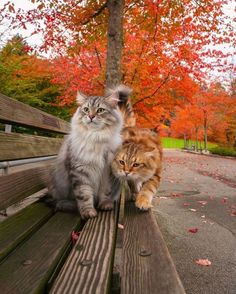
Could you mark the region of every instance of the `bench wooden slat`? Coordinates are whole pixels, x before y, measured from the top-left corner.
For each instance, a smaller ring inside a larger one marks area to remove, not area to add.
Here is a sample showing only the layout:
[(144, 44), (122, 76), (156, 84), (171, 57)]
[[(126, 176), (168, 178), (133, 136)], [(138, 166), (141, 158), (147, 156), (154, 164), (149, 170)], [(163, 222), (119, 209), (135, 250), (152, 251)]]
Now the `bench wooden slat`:
[(43, 203), (34, 203), (19, 212), (13, 216), (0, 223), (0, 260), (1, 260), (28, 236), (42, 225), (52, 214), (52, 210)]
[(102, 294), (108, 293), (109, 289), (113, 259), (115, 236), (117, 228), (117, 209), (116, 211), (104, 212), (99, 212), (98, 217), (87, 221), (81, 233), (77, 242), (58, 277), (50, 293), (58, 294), (61, 293), (68, 293), (93, 294), (97, 293)]
[(53, 116), (45, 112), (41, 111), (23, 103), (8, 97), (0, 93), (0, 122), (11, 124), (19, 124), (24, 126), (33, 127), (40, 129), (47, 130), (59, 133), (65, 134), (69, 132), (70, 128), (69, 123), (63, 120)]
[(133, 203), (126, 203), (125, 212), (124, 234), (123, 253), (123, 258), (122, 263), (123, 265), (121, 281), (121, 294), (148, 294), (152, 293), (171, 294), (181, 294), (185, 293), (184, 289), (179, 278), (158, 226), (156, 220), (151, 212), (141, 212), (136, 209)]
[(52, 168), (52, 164), (48, 164), (48, 165), (40, 167), (34, 168), (29, 169), (13, 173), (13, 174), (1, 176), (0, 179), (0, 210), (4, 209), (26, 197), (42, 189), (47, 185), (50, 172), (50, 168)]
[(1, 293), (15, 293), (19, 294), (40, 293), (46, 293), (45, 287), (50, 276), (64, 251), (67, 250), (71, 243), (70, 239), (71, 231), (77, 227), (79, 220), (78, 215), (74, 215), (62, 213), (57, 213), (29, 239), (12, 253), (0, 266), (0, 285)]
[(56, 155), (58, 152), (63, 141), (63, 139), (59, 138), (52, 138), (36, 136), (29, 135), (25, 135), (14, 133), (6, 133), (0, 132), (0, 161), (15, 160), (29, 158), (45, 156)]

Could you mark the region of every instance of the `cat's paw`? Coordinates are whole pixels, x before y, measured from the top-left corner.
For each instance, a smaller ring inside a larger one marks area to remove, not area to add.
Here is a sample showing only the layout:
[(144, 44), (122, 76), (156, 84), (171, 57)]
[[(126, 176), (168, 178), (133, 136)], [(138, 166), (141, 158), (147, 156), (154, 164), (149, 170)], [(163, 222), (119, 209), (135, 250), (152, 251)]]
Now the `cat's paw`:
[(105, 200), (99, 203), (98, 208), (101, 210), (110, 211), (108, 210), (113, 210), (114, 206), (114, 202), (112, 200), (108, 199), (106, 200)]
[(136, 192), (139, 192), (141, 190), (142, 186), (142, 182), (138, 182), (135, 184)]
[(80, 215), (82, 219), (86, 219), (93, 218), (97, 216), (97, 211), (93, 208), (87, 208), (89, 209), (85, 209), (81, 211), (80, 210)]
[(152, 206), (150, 202), (147, 198), (148, 197), (146, 197), (142, 195), (138, 195), (135, 202), (135, 206), (141, 210), (145, 211), (149, 210)]

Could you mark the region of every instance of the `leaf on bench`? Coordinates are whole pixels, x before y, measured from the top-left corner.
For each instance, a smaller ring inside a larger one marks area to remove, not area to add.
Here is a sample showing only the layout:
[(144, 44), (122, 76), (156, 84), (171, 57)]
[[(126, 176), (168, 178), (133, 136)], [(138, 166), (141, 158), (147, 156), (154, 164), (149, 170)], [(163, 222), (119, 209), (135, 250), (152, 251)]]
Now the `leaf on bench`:
[(117, 211), (111, 211), (109, 212), (99, 212), (98, 217), (88, 220), (80, 234), (78, 240), (57, 279), (50, 293), (54, 294), (65, 293), (78, 293), (82, 294), (95, 293), (100, 293), (104, 294), (107, 293), (110, 282), (109, 281), (111, 274), (113, 260), (112, 259), (115, 243), (115, 236), (117, 228)]

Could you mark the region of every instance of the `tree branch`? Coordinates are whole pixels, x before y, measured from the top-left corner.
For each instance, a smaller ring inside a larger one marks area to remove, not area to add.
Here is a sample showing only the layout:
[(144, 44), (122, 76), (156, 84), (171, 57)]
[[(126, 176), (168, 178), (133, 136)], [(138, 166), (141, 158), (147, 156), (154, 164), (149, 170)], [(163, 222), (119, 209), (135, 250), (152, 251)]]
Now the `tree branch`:
[(100, 68), (101, 70), (102, 66), (102, 63), (101, 62), (99, 53), (97, 48), (95, 45), (95, 50), (97, 58)]
[(102, 13), (103, 11), (107, 6), (107, 0), (96, 12), (89, 17), (86, 21), (82, 23), (82, 25), (86, 25), (87, 24), (93, 19)]
[(134, 107), (138, 104), (145, 101), (145, 100), (150, 98), (154, 96), (159, 90), (168, 80), (172, 71), (177, 64), (179, 64), (180, 60), (176, 62), (175, 62), (169, 71), (166, 76), (154, 92), (151, 94), (142, 98), (134, 103), (133, 106)]
[(145, 100), (150, 98), (154, 96), (164, 84), (168, 81), (170, 74), (172, 70), (172, 68), (168, 73), (164, 80), (161, 83), (154, 92), (150, 95), (144, 97), (137, 101), (133, 104), (133, 107), (137, 107), (135, 106), (140, 103), (145, 101)]
[[(138, 64), (135, 69), (131, 80), (131, 85), (133, 85), (134, 80), (138, 71), (138, 65), (140, 64)], [(141, 50), (139, 56), (139, 61), (143, 53), (146, 42), (143, 42)]]

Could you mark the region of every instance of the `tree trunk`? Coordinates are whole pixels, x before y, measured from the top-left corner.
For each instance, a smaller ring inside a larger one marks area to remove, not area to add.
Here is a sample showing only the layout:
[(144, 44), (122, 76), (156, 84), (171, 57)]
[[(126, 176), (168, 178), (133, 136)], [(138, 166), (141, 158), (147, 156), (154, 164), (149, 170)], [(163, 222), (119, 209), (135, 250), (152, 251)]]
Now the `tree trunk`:
[(205, 112), (204, 115), (204, 150), (207, 151), (207, 117)]
[(107, 0), (107, 4), (109, 15), (108, 24), (107, 47), (107, 52), (106, 75), (106, 89), (111, 88), (121, 83), (121, 61), (123, 45), (123, 16), (124, 0)]
[(184, 149), (187, 149), (187, 145), (186, 134), (184, 132)]
[(198, 126), (196, 129), (196, 138), (195, 151), (198, 151)]

